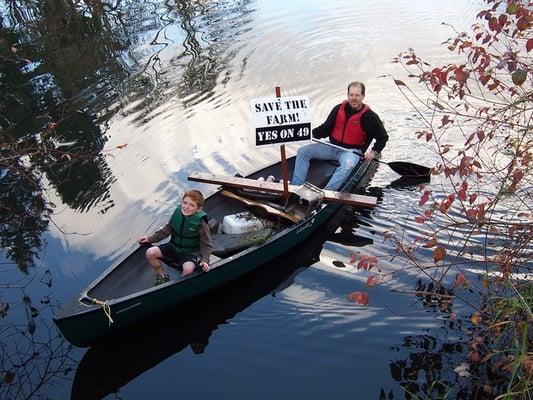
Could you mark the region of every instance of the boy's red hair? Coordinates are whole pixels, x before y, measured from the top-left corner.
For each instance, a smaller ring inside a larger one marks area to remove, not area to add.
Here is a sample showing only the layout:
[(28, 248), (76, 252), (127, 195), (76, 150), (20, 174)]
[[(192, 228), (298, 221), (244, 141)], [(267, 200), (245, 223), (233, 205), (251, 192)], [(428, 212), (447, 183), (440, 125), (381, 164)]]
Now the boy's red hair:
[(204, 203), (204, 199), (203, 195), (200, 191), (192, 189), (191, 190), (187, 190), (184, 194), (182, 200), (186, 197), (188, 197), (192, 199), (197, 205), (200, 209), (202, 207)]

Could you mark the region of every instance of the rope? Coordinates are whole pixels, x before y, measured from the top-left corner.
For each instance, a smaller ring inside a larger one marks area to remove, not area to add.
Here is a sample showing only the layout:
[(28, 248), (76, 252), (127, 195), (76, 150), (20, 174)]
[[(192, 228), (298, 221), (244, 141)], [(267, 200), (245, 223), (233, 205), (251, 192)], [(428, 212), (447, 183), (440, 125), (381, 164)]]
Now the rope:
[(108, 318), (109, 326), (114, 322), (111, 316), (111, 310), (108, 304), (108, 302), (107, 300), (103, 301), (96, 299), (93, 298), (91, 299), (93, 304), (96, 304), (101, 306), (107, 318)]

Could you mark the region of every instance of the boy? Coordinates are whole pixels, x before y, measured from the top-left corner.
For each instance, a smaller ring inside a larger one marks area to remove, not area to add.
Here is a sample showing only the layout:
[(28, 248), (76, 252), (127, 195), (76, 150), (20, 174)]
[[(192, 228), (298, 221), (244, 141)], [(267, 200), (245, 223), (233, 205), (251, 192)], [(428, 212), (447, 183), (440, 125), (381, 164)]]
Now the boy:
[(202, 193), (197, 190), (189, 190), (184, 193), (181, 204), (177, 207), (168, 223), (149, 236), (143, 236), (137, 242), (141, 244), (149, 244), (159, 241), (171, 235), (170, 242), (161, 245), (148, 248), (145, 257), (156, 273), (156, 285), (168, 282), (171, 277), (164, 272), (160, 259), (164, 259), (182, 266), (182, 276), (190, 275), (198, 265), (205, 272), (209, 272), (209, 260), (212, 250), (211, 236), (207, 221), (207, 215), (202, 209), (204, 201)]

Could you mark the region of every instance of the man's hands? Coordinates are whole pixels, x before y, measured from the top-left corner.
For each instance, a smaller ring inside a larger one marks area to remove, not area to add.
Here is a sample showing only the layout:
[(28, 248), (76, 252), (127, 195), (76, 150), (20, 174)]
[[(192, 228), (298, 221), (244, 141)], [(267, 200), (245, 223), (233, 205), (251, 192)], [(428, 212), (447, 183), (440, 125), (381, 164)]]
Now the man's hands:
[(373, 150), (370, 150), (365, 153), (364, 158), (367, 160), (372, 160), (379, 154)]

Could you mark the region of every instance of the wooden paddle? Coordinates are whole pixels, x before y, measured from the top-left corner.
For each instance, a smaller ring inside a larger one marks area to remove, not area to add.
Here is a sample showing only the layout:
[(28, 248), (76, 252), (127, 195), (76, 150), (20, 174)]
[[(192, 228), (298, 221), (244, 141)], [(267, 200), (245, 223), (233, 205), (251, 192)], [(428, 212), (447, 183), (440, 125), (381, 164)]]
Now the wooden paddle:
[[(387, 162), (377, 159), (372, 160), (387, 165), (391, 168), (391, 169), (400, 175), (407, 177), (426, 177), (430, 176), (431, 172), (430, 168), (412, 163), (406, 162), (397, 161), (393, 162)], [(314, 138), (313, 137), (311, 141), (336, 148), (347, 151), (351, 151), (360, 154), (357, 150), (345, 148), (341, 146), (336, 145), (330, 142), (328, 142)]]
[(223, 189), (220, 193), (227, 197), (233, 198), (240, 201), (249, 206), (253, 206), (261, 208), (270, 214), (278, 216), (287, 219), (292, 222), (295, 223), (301, 220), (302, 218), (296, 215), (287, 213), (263, 202), (241, 196), (237, 194)]

